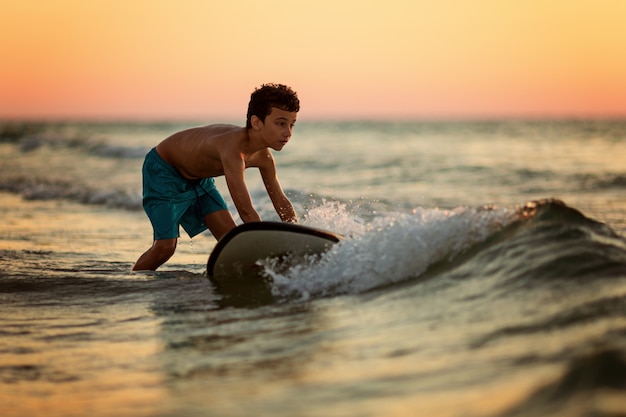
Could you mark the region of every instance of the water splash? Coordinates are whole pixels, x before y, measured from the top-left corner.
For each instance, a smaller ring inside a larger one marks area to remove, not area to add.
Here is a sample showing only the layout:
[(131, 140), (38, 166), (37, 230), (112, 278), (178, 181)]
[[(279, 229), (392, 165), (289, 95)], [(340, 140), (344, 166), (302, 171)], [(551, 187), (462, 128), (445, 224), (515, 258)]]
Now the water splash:
[(349, 212), (346, 205), (337, 201), (329, 201), (322, 198), (322, 205), (309, 210), (303, 217), (302, 224), (310, 226), (330, 230), (343, 235), (362, 235), (366, 230), (363, 219)]
[(341, 204), (328, 203), (307, 213), (306, 222), (340, 231), (347, 236), (343, 241), (335, 245), (321, 257), (308, 259), (286, 269), (276, 270), (271, 263), (264, 263), (265, 273), (273, 280), (272, 291), (276, 297), (302, 300), (333, 295), (359, 293), (375, 288), (399, 282), (418, 276), (426, 271), (430, 265), (445, 259), (449, 259), (471, 246), (484, 240), (516, 219), (515, 213), (506, 209), (484, 208), (460, 208), (449, 210), (417, 208), (408, 214), (396, 213), (377, 218), (367, 224), (362, 224), (358, 218), (351, 217)]

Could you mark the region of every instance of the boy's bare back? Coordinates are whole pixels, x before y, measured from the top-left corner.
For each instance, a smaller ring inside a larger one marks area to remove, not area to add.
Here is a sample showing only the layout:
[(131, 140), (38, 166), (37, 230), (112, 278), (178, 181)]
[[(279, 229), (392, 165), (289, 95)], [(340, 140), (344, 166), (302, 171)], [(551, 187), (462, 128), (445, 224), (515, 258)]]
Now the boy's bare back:
[(249, 139), (245, 128), (229, 125), (210, 125), (186, 130), (174, 134), (162, 141), (156, 148), (161, 157), (180, 172), (183, 176), (189, 179), (209, 178), (224, 175), (223, 161), (225, 157), (235, 157), (242, 154), (242, 146)]

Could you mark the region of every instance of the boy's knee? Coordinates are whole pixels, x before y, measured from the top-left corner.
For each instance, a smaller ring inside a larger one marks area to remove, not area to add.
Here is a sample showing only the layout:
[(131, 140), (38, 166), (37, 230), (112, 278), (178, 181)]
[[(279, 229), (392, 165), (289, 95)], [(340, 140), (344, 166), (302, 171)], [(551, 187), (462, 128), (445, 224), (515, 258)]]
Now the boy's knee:
[(176, 239), (174, 239), (173, 242), (169, 240), (165, 241), (155, 241), (152, 249), (153, 253), (156, 257), (165, 261), (169, 259), (175, 253), (176, 247)]

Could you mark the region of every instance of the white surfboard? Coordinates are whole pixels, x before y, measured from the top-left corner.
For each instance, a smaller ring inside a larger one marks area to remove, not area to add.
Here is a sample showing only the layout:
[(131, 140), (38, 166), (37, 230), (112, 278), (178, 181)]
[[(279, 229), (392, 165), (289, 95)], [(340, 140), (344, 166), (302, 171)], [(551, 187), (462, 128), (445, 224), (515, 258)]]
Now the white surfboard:
[(296, 224), (273, 222), (254, 222), (240, 225), (229, 232), (217, 243), (210, 256), (207, 263), (207, 276), (218, 285), (225, 280), (229, 281), (237, 278), (258, 276), (260, 271), (258, 261), (270, 258), (301, 257), (309, 255), (317, 255), (325, 252), (334, 244), (343, 239), (340, 235), (324, 230)]

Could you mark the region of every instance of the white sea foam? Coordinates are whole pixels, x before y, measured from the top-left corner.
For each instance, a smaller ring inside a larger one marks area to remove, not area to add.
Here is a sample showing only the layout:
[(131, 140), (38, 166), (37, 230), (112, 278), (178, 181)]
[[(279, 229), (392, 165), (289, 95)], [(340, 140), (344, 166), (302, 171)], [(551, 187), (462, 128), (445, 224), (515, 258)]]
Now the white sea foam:
[(264, 262), (265, 271), (273, 280), (273, 291), (276, 296), (302, 300), (332, 295), (358, 293), (421, 275), (434, 263), (454, 256), (472, 245), (482, 241), (512, 221), (515, 213), (506, 209), (479, 209), (463, 207), (451, 210), (417, 208), (410, 214), (395, 213), (376, 218), (368, 224), (364, 224), (357, 218), (350, 216), (341, 204), (328, 203), (312, 210), (305, 217), (307, 224), (339, 231), (346, 237), (322, 256), (297, 263), (286, 270), (269, 261)]

